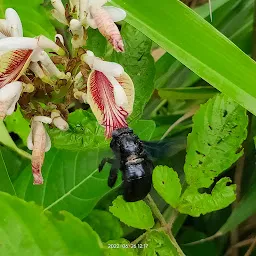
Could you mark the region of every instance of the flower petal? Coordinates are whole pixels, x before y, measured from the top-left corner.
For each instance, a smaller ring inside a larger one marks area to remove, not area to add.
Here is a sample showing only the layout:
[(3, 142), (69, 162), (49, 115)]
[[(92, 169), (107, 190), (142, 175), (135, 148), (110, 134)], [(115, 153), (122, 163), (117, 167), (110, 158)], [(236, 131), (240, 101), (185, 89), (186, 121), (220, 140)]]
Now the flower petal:
[(8, 37), (12, 36), (11, 35), (10, 31), (8, 29), (7, 21), (4, 19), (0, 19), (0, 28), (1, 38)]
[(113, 130), (118, 128), (127, 127), (126, 119), (128, 115), (127, 110), (122, 107), (118, 106), (115, 101), (114, 95), (114, 91), (113, 86), (106, 76), (102, 72), (96, 71), (92, 71), (88, 79), (87, 90), (87, 100), (95, 116), (100, 124), (105, 127), (105, 134), (107, 138), (111, 137)]
[(33, 50), (37, 48), (38, 46), (38, 39), (33, 38), (21, 37), (7, 37), (0, 40), (0, 51), (9, 51), (21, 49), (24, 49), (29, 50), (27, 49)]
[(99, 71), (107, 75), (111, 76), (118, 77), (124, 73), (124, 69), (123, 68), (120, 64), (113, 62), (104, 61), (99, 58), (94, 56), (93, 52), (89, 51), (87, 51), (85, 55), (84, 53), (81, 58), (85, 62), (89, 65), (91, 69)]
[(7, 84), (18, 79), (23, 73), (25, 71), (29, 64), (30, 58), (32, 54), (33, 50), (15, 50), (13, 51), (9, 51), (1, 55), (0, 70), (0, 88), (4, 87)]
[(135, 94), (134, 86), (133, 82), (130, 77), (127, 73), (123, 73), (121, 76), (117, 77), (115, 77), (118, 82), (123, 88), (127, 97), (128, 101), (128, 105), (124, 107), (125, 109), (129, 114), (130, 115), (132, 113), (133, 109)]
[(91, 13), (94, 20), (95, 21), (100, 32), (110, 43), (117, 52), (124, 52), (124, 45), (119, 31), (118, 28), (106, 10), (102, 8), (95, 8), (91, 7)]
[(16, 104), (19, 99), (20, 95), (22, 91), (22, 82), (17, 81), (8, 84), (4, 87), (0, 89), (0, 119), (4, 119), (6, 115), (10, 115), (14, 112)]
[(107, 11), (109, 15), (114, 22), (118, 22), (124, 20), (126, 17), (126, 12), (122, 9), (116, 7), (110, 6), (104, 6), (103, 8)]
[(9, 30), (12, 37), (23, 37), (23, 30), (21, 21), (19, 16), (15, 10), (11, 8), (7, 8), (5, 13), (6, 19), (8, 26), (7, 24), (8, 30)]

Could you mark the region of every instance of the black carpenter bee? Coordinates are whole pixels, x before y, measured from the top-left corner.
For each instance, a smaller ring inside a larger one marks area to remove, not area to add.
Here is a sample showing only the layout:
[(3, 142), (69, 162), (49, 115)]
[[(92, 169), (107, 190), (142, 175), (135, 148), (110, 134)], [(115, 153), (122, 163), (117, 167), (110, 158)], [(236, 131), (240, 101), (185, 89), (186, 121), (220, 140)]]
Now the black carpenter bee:
[(118, 170), (120, 169), (122, 173), (123, 185), (124, 192), (123, 195), (125, 201), (132, 202), (144, 199), (151, 189), (152, 183), (152, 172), (154, 168), (153, 163), (149, 158), (144, 148), (143, 142), (134, 134), (132, 129), (128, 128), (121, 128), (113, 131), (112, 136), (112, 140), (110, 146), (115, 156), (115, 159), (105, 158), (103, 159), (99, 166), (99, 171), (101, 171), (107, 162), (112, 165), (108, 179), (108, 186), (112, 188), (116, 182), (118, 174)]

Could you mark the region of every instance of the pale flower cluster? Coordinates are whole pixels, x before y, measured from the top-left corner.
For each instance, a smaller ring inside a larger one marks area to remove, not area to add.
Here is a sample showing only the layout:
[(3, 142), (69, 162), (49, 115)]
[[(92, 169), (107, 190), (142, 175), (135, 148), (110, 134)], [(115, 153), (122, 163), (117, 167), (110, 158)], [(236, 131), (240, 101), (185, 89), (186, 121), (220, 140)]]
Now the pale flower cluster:
[[(58, 79), (74, 82), (74, 97), (82, 102), (88, 102), (99, 123), (106, 128), (106, 136), (110, 137), (115, 128), (126, 126), (126, 116), (131, 113), (134, 99), (134, 91), (133, 84), (130, 78), (124, 71), (123, 67), (117, 63), (105, 61), (95, 56), (93, 52), (87, 50), (81, 57), (81, 63), (85, 63), (91, 68), (91, 73), (85, 85), (83, 76), (81, 70), (73, 78), (70, 73), (65, 73), (56, 66), (47, 52), (46, 49), (60, 56), (65, 56), (66, 52), (62, 35), (58, 34), (55, 37), (55, 42), (41, 35), (35, 38), (23, 37), (23, 30), (21, 21), (18, 15), (14, 9), (8, 8), (5, 13), (5, 19), (0, 19), (0, 119), (4, 119), (6, 115), (10, 115), (15, 111), (15, 107), (22, 93), (31, 93), (35, 89), (33, 84), (26, 84), (19, 79), (25, 74), (27, 69), (44, 82), (54, 87)], [(66, 10), (61, 0), (50, 0), (53, 6), (52, 15), (60, 22), (68, 26), (72, 36), (72, 45), (73, 49), (77, 50), (86, 44), (86, 30), (89, 26), (93, 29), (98, 29), (102, 35), (106, 38), (116, 51), (120, 52), (124, 52), (124, 45), (119, 30), (115, 23), (122, 20), (126, 17), (126, 13), (122, 9), (110, 6), (104, 6), (108, 0), (70, 0), (69, 6), (69, 10)], [(44, 160), (45, 152), (51, 149), (51, 140), (45, 128), (44, 124), (51, 124), (64, 132), (68, 130), (69, 126), (62, 116), (61, 112), (54, 106), (49, 116), (44, 116), (36, 115), (31, 118), (31, 131), (27, 139), (27, 146), (32, 152), (32, 168), (34, 179), (34, 184), (43, 184), (43, 179), (41, 171)], [(95, 95), (94, 91), (99, 91)]]

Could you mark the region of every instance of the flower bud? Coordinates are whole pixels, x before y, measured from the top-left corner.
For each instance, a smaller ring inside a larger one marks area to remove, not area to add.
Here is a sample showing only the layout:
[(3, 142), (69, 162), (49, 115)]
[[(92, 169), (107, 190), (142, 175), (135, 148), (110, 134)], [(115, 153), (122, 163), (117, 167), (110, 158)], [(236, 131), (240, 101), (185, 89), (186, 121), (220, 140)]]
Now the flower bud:
[(43, 184), (43, 178), (41, 173), (41, 169), (44, 161), (45, 152), (49, 151), (51, 147), (51, 142), (50, 138), (45, 129), (43, 125), (43, 121), (44, 122), (48, 123), (52, 121), (51, 118), (43, 116), (37, 116), (32, 119), (31, 130), (29, 135), (27, 139), (27, 145), (30, 150), (34, 150), (32, 152), (32, 169), (34, 180), (34, 184), (37, 185)]
[(51, 118), (53, 122), (54, 125), (59, 129), (63, 131), (65, 131), (69, 129), (69, 126), (67, 122), (61, 117), (60, 112), (59, 110), (53, 110), (51, 113)]

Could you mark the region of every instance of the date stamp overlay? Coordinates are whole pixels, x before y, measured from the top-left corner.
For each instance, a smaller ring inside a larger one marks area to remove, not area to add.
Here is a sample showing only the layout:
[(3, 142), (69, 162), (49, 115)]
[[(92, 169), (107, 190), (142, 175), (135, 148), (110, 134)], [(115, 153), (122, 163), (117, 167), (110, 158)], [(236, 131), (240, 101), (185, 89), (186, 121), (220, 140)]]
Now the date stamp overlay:
[(111, 249), (125, 248), (129, 249), (129, 248), (133, 249), (137, 249), (137, 248), (141, 249), (149, 247), (148, 246), (148, 244), (120, 244), (116, 243), (114, 244), (108, 244), (108, 248)]

